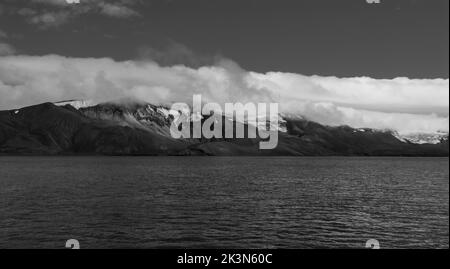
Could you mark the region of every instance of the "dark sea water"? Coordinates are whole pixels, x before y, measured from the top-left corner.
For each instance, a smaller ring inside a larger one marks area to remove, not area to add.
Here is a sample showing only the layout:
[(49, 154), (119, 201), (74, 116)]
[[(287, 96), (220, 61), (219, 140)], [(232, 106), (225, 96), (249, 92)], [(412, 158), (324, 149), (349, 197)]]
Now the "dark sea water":
[(0, 157), (0, 248), (64, 248), (66, 240), (73, 238), (79, 240), (82, 248), (364, 248), (366, 240), (377, 239), (383, 248), (449, 248), (449, 158), (271, 158), (247, 157), (229, 158), (201, 157), (197, 158), (177, 157)]

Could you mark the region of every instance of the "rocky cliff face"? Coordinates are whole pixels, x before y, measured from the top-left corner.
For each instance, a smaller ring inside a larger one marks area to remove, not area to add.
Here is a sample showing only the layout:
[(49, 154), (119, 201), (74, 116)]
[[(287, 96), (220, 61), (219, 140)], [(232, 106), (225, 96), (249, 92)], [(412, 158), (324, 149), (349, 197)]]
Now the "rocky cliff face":
[(136, 102), (103, 104), (90, 106), (78, 103), (74, 107), (70, 102), (56, 105), (48, 103), (10, 111), (0, 111), (0, 154), (40, 154), (47, 155), (70, 154), (141, 155), (210, 155), (223, 156), (227, 155), (282, 156), (329, 156), (333, 155), (356, 156), (449, 156), (448, 136), (436, 144), (414, 144), (409, 141), (398, 139), (392, 132), (367, 129), (356, 129), (344, 126), (340, 127), (329, 127), (298, 117), (285, 116), (281, 122), (278, 147), (273, 150), (259, 150), (259, 139), (199, 139), (177, 140), (170, 136), (170, 126), (174, 112), (162, 106)]

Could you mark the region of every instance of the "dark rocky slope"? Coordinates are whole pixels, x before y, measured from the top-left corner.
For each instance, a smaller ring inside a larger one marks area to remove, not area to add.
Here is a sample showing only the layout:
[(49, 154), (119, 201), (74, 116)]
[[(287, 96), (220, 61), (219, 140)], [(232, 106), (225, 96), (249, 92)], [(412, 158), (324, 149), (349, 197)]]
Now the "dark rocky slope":
[(6, 111), (0, 112), (0, 153), (7, 154), (97, 154), (128, 155), (139, 154), (152, 155), (175, 154), (185, 148), (185, 143), (153, 132), (127, 126), (121, 126), (112, 121), (89, 118), (70, 106), (59, 107), (49, 103), (48, 103), (13, 111)]

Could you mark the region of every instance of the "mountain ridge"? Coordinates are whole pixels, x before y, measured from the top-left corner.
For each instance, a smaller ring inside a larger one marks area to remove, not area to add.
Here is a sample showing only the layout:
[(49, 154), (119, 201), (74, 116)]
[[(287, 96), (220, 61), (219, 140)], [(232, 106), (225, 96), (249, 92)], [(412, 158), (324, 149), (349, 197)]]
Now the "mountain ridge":
[(237, 156), (241, 155), (258, 156), (443, 156), (448, 157), (448, 137), (437, 144), (415, 144), (408, 141), (400, 141), (392, 132), (367, 129), (357, 129), (346, 126), (331, 127), (307, 120), (301, 117), (285, 118), (286, 132), (279, 131), (279, 146), (273, 150), (260, 150), (258, 146), (260, 140), (247, 138), (241, 139), (190, 139), (178, 140), (170, 137), (171, 112), (168, 108), (147, 103), (108, 103), (93, 105), (86, 103), (76, 107), (67, 102), (58, 104), (48, 103), (7, 111), (0, 111), (0, 155), (7, 155), (163, 155), (190, 156), (194, 155), (209, 156)]

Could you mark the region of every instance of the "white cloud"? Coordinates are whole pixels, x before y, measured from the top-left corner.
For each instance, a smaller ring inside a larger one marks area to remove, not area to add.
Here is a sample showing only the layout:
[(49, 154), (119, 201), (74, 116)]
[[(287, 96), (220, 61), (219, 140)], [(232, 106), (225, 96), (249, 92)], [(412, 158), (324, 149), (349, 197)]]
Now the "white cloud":
[(448, 110), (449, 101), (448, 100), (449, 93), (448, 89), (449, 83), (448, 79), (410, 79), (406, 78), (386, 79), (375, 79), (364, 77), (347, 78), (325, 77), (316, 76), (308, 77), (297, 74), (277, 73), (271, 73), (263, 74), (251, 73), (251, 82), (257, 87), (269, 87), (277, 92), (281, 92), (288, 98), (292, 98), (323, 102), (330, 102), (339, 104), (371, 108), (378, 110), (386, 110), (389, 112), (396, 112), (406, 110), (410, 112), (434, 112), (436, 108)]
[(17, 13), (25, 17), (28, 23), (38, 25), (42, 28), (56, 27), (66, 23), (72, 19), (85, 14), (98, 14), (109, 17), (118, 18), (126, 18), (139, 16), (139, 12), (134, 9), (137, 1), (131, 0), (48, 0), (30, 0), (39, 5), (25, 5), (21, 8), (17, 10)]
[(202, 94), (205, 101), (223, 102), (240, 102), (279, 101), (282, 112), (302, 114), (312, 120), (331, 125), (349, 125), (355, 127), (387, 128), (396, 130), (402, 133), (448, 131), (449, 127), (449, 79), (421, 80), (402, 78), (390, 80), (380, 80), (365, 78), (306, 77), (298, 74), (278, 73), (263, 74), (245, 71), (232, 61), (223, 61), (213, 66), (206, 66), (196, 69), (183, 66), (162, 67), (153, 62), (139, 62), (135, 61), (117, 62), (111, 59), (71, 58), (53, 55), (48, 56), (14, 56), (0, 57), (0, 109), (9, 109), (42, 102), (72, 99), (92, 99), (96, 101), (107, 101), (125, 97), (135, 97), (153, 103), (192, 102), (192, 94)]
[(412, 113), (383, 112), (371, 110), (351, 108), (353, 107), (340, 106), (330, 102), (296, 101), (285, 102), (283, 107), (286, 112), (302, 115), (309, 119), (319, 122), (326, 125), (334, 126), (347, 125), (356, 128), (363, 128), (386, 129), (395, 130), (401, 134), (420, 133), (435, 133), (440, 131), (449, 132), (449, 115), (438, 115), (435, 113), (420, 114)]

